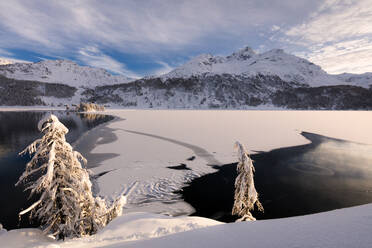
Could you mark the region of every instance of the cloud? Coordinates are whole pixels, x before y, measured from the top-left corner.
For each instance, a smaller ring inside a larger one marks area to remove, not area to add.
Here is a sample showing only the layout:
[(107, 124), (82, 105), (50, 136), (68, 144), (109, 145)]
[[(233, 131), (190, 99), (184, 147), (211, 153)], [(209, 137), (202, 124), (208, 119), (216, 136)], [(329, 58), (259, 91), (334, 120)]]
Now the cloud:
[(156, 64), (157, 62), (160, 66), (161, 64), (161, 68), (157, 69), (151, 72), (153, 73), (150, 74), (157, 76), (159, 76), (167, 73), (173, 70), (175, 68), (171, 66), (165, 62), (161, 61), (157, 61)]
[(307, 50), (307, 53), (301, 52), (297, 54), (303, 54), (305, 58), (309, 59), (313, 62), (320, 65), (327, 71), (331, 73), (337, 73), (346, 72), (359, 73), (368, 71), (372, 71), (372, 64), (368, 61), (372, 56), (372, 5), (370, 0), (327, 0), (301, 24), (292, 27), (283, 32), (286, 36), (282, 37), (282, 42), (291, 44), (297, 47), (298, 50)]
[(140, 76), (131, 71), (127, 69), (125, 65), (121, 63), (107, 55), (106, 55), (100, 51), (97, 47), (92, 46), (88, 46), (78, 51), (79, 55), (76, 57), (81, 61), (82, 61), (86, 64), (93, 67), (102, 68), (110, 71), (116, 73), (124, 75), (131, 78), (139, 78)]
[(10, 56), (13, 54), (11, 53), (10, 52), (5, 50), (6, 49), (1, 49), (0, 47), (0, 55), (3, 56)]
[(286, 33), (288, 36), (297, 37), (301, 41), (312, 43), (317, 42), (315, 43), (337, 42), (341, 40), (349, 39), (352, 37), (359, 37), (372, 34), (372, 14), (371, 16), (372, 8), (371, 0), (329, 0), (320, 6), (318, 10), (311, 15), (310, 19), (300, 25), (295, 26), (289, 29)]
[[(365, 49), (365, 53), (357, 51), (355, 47), (339, 47), (353, 44), (368, 47), (372, 39), (372, 5), (369, 0), (266, 0), (237, 0), (232, 2), (223, 0), (193, 0), (185, 1), (163, 0), (130, 0), (126, 1), (114, 0), (109, 1), (91, 0), (73, 1), (14, 0), (0, 2), (0, 48), (6, 51), (24, 49), (36, 53), (41, 57), (62, 57), (79, 60), (91, 66), (101, 66), (116, 73), (137, 75), (126, 68), (132, 62), (124, 55), (132, 55), (147, 59), (146, 63), (161, 64), (162, 68), (150, 67), (148, 71), (158, 73), (166, 72), (172, 68), (167, 66), (177, 64), (180, 59), (203, 53), (229, 53), (242, 46), (249, 45), (256, 49), (284, 48), (290, 52), (295, 52), (323, 66), (327, 71), (334, 72), (342, 70), (355, 71), (370, 70), (364, 58), (370, 55), (370, 50)], [(109, 56), (103, 53), (108, 48), (113, 55)], [(0, 49), (0, 56), (11, 57), (3, 53)], [(337, 46), (337, 50), (332, 54), (330, 50)], [(89, 52), (90, 47), (98, 50)]]
[[(315, 4), (304, 0), (294, 1), (286, 0), (280, 1), (272, 0), (268, 3), (263, 3), (258, 0), (247, 1), (243, 0), (231, 2), (221, 0), (207, 1), (175, 1), (171, 0), (133, 1), (101, 1), (95, 0), (69, 1), (13, 0), (13, 1), (0, 1), (0, 29), (5, 30), (8, 38), (1, 42), (0, 46), (9, 46), (30, 44), (33, 49), (46, 50), (54, 49), (58, 51), (75, 47), (79, 48), (86, 44), (101, 45), (114, 47), (122, 52), (150, 52), (154, 53), (159, 50), (173, 50), (182, 49), (186, 46), (196, 46), (203, 38), (212, 41), (217, 37), (229, 37), (233, 39), (239, 37), (250, 37), (257, 27), (271, 26), (284, 22), (291, 23), (293, 18), (297, 20), (309, 9), (314, 8)], [(296, 9), (298, 4), (302, 4), (304, 8)], [(14, 43), (7, 43), (10, 39)]]
[(271, 27), (271, 31), (275, 32), (276, 31), (280, 30), (280, 26), (276, 25), (274, 25)]
[(346, 72), (357, 73), (372, 72), (372, 66), (371, 62), (372, 54), (372, 40), (365, 38), (348, 41), (335, 43), (335, 44), (323, 46), (319, 48), (314, 48), (311, 53), (307, 55), (308, 59), (317, 64), (323, 67), (327, 72), (335, 74)]

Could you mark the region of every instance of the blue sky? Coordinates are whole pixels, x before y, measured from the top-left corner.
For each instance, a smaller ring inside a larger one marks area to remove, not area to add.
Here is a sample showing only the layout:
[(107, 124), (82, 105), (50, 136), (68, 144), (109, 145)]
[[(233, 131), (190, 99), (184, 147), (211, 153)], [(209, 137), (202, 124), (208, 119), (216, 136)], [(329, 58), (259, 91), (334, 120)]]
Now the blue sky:
[(51, 1), (37, 0), (0, 0), (0, 58), (21, 61), (37, 61), (45, 59), (67, 59), (75, 61), (80, 64), (104, 68), (115, 73), (136, 77), (165, 73), (187, 61), (192, 57), (202, 53), (209, 53), (217, 55), (227, 55), (240, 48), (248, 46), (259, 52), (277, 48), (281, 48), (288, 52), (310, 60), (331, 73), (351, 72), (358, 73), (372, 71), (372, 5), (370, 0), (259, 0), (133, 0), (77, 0)]

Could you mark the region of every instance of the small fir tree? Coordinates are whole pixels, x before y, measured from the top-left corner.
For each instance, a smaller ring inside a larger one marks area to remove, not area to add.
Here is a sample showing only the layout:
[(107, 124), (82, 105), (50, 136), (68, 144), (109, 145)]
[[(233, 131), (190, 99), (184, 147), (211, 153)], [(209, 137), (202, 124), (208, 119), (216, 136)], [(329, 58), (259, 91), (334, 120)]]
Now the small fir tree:
[(255, 171), (252, 160), (250, 158), (244, 146), (240, 143), (236, 141), (235, 146), (238, 150), (238, 162), (237, 169), (238, 175), (235, 181), (235, 188), (234, 203), (232, 211), (232, 215), (237, 215), (242, 217), (236, 221), (256, 220), (249, 211), (253, 210), (255, 205), (256, 205), (259, 211), (264, 211), (263, 207), (258, 198), (258, 194), (255, 188), (253, 176)]
[[(45, 135), (40, 139), (38, 139), (28, 146), (20, 155), (25, 153), (34, 154), (16, 185), (22, 182), (27, 184), (26, 190), (31, 190), (30, 195), (39, 194), (40, 198), (28, 208), (19, 213), (20, 216), (30, 212), (30, 218), (37, 218), (41, 223), (44, 233), (50, 234), (59, 239), (67, 237), (77, 237), (94, 234), (100, 229), (117, 216), (121, 215), (123, 206), (126, 202), (126, 197), (123, 195), (119, 196), (110, 207), (107, 206), (106, 201), (99, 197), (94, 197), (91, 190), (92, 184), (90, 180), (88, 171), (82, 167), (80, 161), (86, 164), (86, 159), (78, 152), (74, 151), (70, 144), (66, 142), (65, 136), (69, 130), (60, 122), (56, 116), (51, 114), (44, 117), (39, 123), (38, 128)], [(34, 181), (35, 175), (42, 175)]]

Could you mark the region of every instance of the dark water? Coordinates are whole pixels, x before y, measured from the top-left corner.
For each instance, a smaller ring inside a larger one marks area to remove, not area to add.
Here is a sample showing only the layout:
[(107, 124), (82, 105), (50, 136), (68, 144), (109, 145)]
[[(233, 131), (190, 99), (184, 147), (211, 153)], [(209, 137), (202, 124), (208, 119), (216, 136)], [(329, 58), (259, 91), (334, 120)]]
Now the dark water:
[[(43, 135), (37, 129), (37, 123), (47, 112), (0, 112), (0, 204), (0, 223), (7, 229), (12, 229), (20, 227), (28, 227), (37, 226), (37, 223), (29, 223), (28, 218), (24, 216), (20, 223), (18, 220), (18, 212), (22, 209), (27, 208), (35, 199), (28, 199), (28, 192), (23, 192), (24, 187), (22, 185), (15, 187), (14, 185), (18, 180), (19, 176), (23, 173), (26, 164), (30, 159), (30, 155), (19, 156), (18, 153), (24, 149), (29, 144)], [(70, 131), (66, 136), (67, 141), (71, 144), (77, 140), (84, 132), (100, 124), (113, 119), (113, 117), (104, 115), (86, 114), (68, 113), (60, 111), (53, 112)]]
[[(303, 132), (302, 135), (311, 141), (311, 144), (278, 149), (269, 152), (257, 154), (252, 156), (256, 170), (255, 179), (256, 188), (260, 195), (260, 199), (265, 209), (264, 213), (254, 211), (253, 215), (258, 219), (266, 219), (288, 217), (316, 213), (341, 208), (364, 204), (372, 202), (372, 146), (334, 139), (310, 133)], [(236, 176), (236, 163), (220, 167), (218, 172), (206, 175), (191, 182), (189, 186), (185, 187), (181, 193), (186, 202), (190, 203), (197, 211), (192, 215), (207, 217), (226, 222), (235, 221), (237, 217), (231, 215), (233, 201), (234, 183)]]

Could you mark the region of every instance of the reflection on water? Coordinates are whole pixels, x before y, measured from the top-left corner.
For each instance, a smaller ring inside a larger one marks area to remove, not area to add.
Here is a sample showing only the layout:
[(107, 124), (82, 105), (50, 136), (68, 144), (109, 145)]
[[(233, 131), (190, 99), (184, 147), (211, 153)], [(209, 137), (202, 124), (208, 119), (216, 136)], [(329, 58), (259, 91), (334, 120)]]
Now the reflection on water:
[[(23, 172), (26, 164), (31, 158), (27, 155), (18, 157), (18, 153), (24, 149), (29, 144), (36, 139), (41, 137), (42, 134), (37, 130), (37, 123), (47, 112), (0, 112), (0, 194), (2, 199), (0, 202), (0, 222), (5, 228), (10, 229), (17, 228), (18, 220), (18, 213), (20, 209), (24, 209), (30, 205), (30, 200), (27, 200), (28, 193), (24, 194), (22, 186), (15, 187), (14, 185), (17, 181), (19, 177)], [(66, 136), (67, 141), (71, 143), (75, 142), (82, 133), (100, 124), (113, 119), (111, 116), (103, 115), (70, 113), (59, 111), (51, 112), (56, 115), (65, 126), (69, 128), (69, 132)], [(25, 227), (29, 226), (25, 217), (20, 226)]]
[[(255, 179), (257, 190), (260, 194), (260, 198), (265, 209), (265, 213), (254, 212), (254, 216), (261, 219), (279, 218), (314, 213), (369, 203), (372, 203), (372, 146), (328, 138), (323, 136), (304, 132), (301, 134), (313, 143), (305, 145), (278, 149), (265, 153), (253, 155), (256, 170)], [(232, 221), (237, 219), (230, 214), (233, 202), (234, 182), (236, 175), (236, 164), (222, 166), (218, 172), (197, 179), (184, 189), (183, 196), (197, 211), (194, 215), (209, 217), (225, 221)]]

